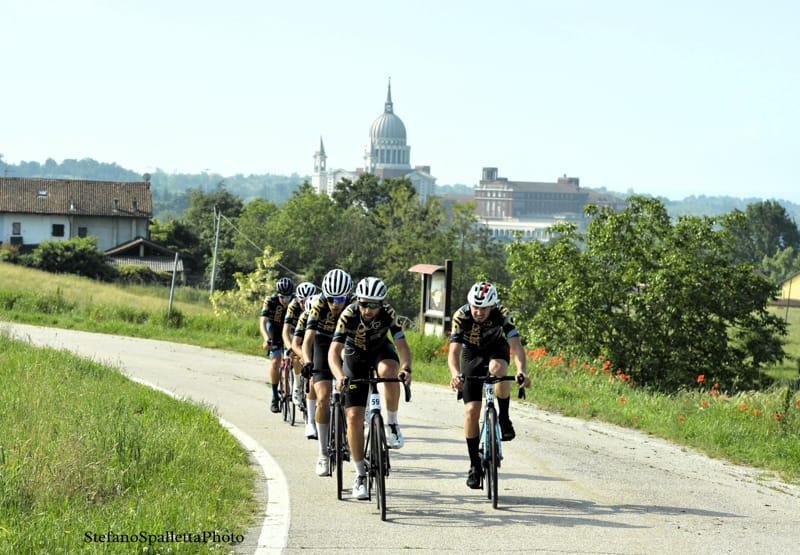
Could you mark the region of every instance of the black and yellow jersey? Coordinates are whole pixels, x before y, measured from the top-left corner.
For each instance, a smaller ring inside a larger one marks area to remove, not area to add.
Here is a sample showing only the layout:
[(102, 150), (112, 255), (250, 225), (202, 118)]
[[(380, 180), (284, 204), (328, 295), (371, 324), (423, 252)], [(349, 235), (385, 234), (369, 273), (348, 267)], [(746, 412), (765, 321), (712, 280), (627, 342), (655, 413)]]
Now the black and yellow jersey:
[(478, 323), (473, 319), (469, 305), (465, 304), (456, 311), (453, 316), (451, 333), (449, 337), (449, 341), (460, 343), (471, 349), (481, 349), (489, 347), (495, 341), (501, 339), (504, 334), (507, 339), (519, 335), (518, 331), (515, 326), (509, 310), (498, 303), (491, 311), (485, 321)]
[(333, 336), (336, 326), (338, 315), (333, 312), (324, 296), (321, 296), (310, 309), (306, 324), (306, 330), (313, 330), (317, 333), (317, 338), (325, 337), (329, 338)]
[(289, 324), (295, 327), (299, 318), (303, 314), (304, 310), (300, 300), (295, 297), (288, 305), (286, 308), (286, 312), (284, 320), (284, 324)]
[(297, 320), (293, 333), (293, 337), (302, 337), (304, 336), (308, 318), (309, 314), (309, 311), (303, 311)]
[(404, 334), (393, 306), (383, 302), (381, 308), (372, 321), (368, 322), (364, 321), (358, 307), (358, 303), (353, 303), (346, 307), (340, 315), (334, 336), (332, 341), (342, 343), (360, 352), (371, 352), (381, 347), (388, 339), (388, 333), (392, 334), (393, 341), (404, 338)]
[(260, 316), (267, 318), (267, 326), (278, 325), (282, 327), (286, 313), (286, 309), (280, 302), (277, 294), (273, 294), (264, 299)]

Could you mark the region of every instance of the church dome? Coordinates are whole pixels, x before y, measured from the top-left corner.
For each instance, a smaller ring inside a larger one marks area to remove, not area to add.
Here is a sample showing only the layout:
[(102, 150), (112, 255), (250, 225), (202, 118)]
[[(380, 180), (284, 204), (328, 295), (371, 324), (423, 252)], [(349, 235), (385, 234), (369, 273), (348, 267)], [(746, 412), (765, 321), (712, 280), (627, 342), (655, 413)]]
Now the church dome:
[(384, 113), (379, 116), (372, 124), (370, 128), (370, 139), (373, 144), (406, 144), (406, 128), (402, 121), (393, 111), (393, 104), (391, 98), (391, 86), (389, 85)]

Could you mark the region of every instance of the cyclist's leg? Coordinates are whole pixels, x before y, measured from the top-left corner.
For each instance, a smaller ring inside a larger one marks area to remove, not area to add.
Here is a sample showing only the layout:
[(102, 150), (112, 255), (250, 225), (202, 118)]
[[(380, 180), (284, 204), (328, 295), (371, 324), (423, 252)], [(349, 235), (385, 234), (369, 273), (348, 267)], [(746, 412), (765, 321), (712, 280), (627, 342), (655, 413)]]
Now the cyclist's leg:
[(270, 342), (269, 359), (269, 375), (272, 393), (271, 410), (275, 414), (280, 411), (278, 404), (278, 390), (281, 378), (280, 373), (282, 361), (282, 345)]
[(314, 384), (314, 379), (312, 375), (308, 382), (308, 392), (305, 397), (305, 401), (308, 415), (308, 421), (305, 432), (307, 439), (317, 439), (318, 435), (316, 424), (316, 411), (317, 403), (316, 390)]
[[(502, 431), (502, 439), (506, 441), (511, 441), (515, 436), (515, 432), (509, 417), (510, 394), (511, 390), (511, 382), (506, 381), (495, 383), (495, 394), (498, 406), (498, 418)], [(489, 370), (491, 374), (502, 377), (507, 374), (510, 359), (509, 352), (508, 341), (502, 340), (495, 343), (492, 349), (491, 358), (489, 364)]]
[(315, 369), (314, 378), (314, 386), (317, 396), (317, 404), (315, 414), (315, 419), (318, 438), (318, 455), (316, 469), (317, 476), (327, 476), (329, 472), (328, 444), (329, 436), (330, 400), (332, 389), (332, 376), (330, 371), (319, 371)]
[[(404, 441), (399, 425), (398, 414), (400, 395), (400, 383), (392, 382), (382, 384), (383, 388), (384, 404), (386, 411), (386, 432), (387, 442), (390, 448), (402, 448)], [(392, 344), (388, 342), (386, 347), (379, 352), (376, 358), (375, 364), (379, 376), (385, 378), (397, 378), (399, 373), (399, 358)]]
[[(462, 396), (464, 403), (464, 432), (470, 463), (470, 468), (467, 480), (467, 485), (474, 489), (480, 488), (482, 472), (482, 466), (478, 448), (480, 441), (480, 417), (482, 401), (483, 387), (482, 382), (466, 380), (462, 390)], [(466, 348), (462, 350), (462, 359), (461, 370), (465, 376), (473, 376), (486, 375), (487, 371), (486, 361), (481, 354)]]
[[(365, 383), (352, 384), (344, 393), (343, 401), (345, 406), (345, 414), (347, 422), (347, 436), (351, 459), (355, 472), (355, 477), (352, 495), (358, 499), (366, 499), (368, 495), (366, 483), (366, 477), (364, 427), (365, 410), (369, 389), (369, 385)], [(368, 370), (369, 361), (359, 360), (357, 356), (346, 351), (343, 360), (343, 373), (350, 378), (364, 378), (369, 376)]]

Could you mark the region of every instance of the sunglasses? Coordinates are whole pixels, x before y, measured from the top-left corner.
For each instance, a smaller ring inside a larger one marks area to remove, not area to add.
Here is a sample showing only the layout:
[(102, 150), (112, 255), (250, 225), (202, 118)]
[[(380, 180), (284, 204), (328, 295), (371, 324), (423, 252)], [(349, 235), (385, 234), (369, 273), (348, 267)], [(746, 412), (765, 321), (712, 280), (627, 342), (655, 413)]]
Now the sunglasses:
[(332, 297), (327, 297), (327, 301), (330, 303), (345, 303), (347, 300), (347, 296), (334, 296)]
[(380, 302), (364, 301), (359, 301), (359, 306), (363, 308), (374, 309), (380, 308), (381, 304)]
[(280, 299), (284, 300), (289, 301), (293, 299), (293, 296), (291, 295), (279, 295)]

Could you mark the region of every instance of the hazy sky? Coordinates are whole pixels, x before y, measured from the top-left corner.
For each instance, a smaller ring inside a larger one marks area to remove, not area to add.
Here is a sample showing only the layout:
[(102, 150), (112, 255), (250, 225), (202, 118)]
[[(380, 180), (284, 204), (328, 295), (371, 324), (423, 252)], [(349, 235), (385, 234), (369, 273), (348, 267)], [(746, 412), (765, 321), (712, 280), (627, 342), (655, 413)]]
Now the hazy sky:
[(498, 167), (500, 175), (512, 180), (553, 182), (562, 174), (581, 178), (581, 185), (681, 199), (691, 194), (800, 200), (800, 3), (794, 0), (546, 0), (408, 0), (389, 2), (370, 0), (224, 0), (4, 0), (0, 6), (0, 151), (7, 163), (91, 158), (137, 171), (309, 174), (322, 136), (331, 168), (361, 168), (370, 125), (382, 112), (390, 77), (395, 111), (406, 125), (412, 165), (429, 165), (439, 184), (477, 184), (484, 166)]

